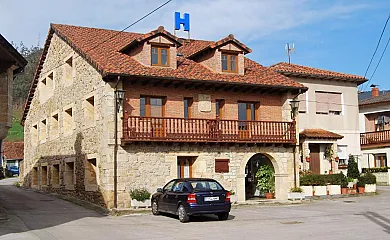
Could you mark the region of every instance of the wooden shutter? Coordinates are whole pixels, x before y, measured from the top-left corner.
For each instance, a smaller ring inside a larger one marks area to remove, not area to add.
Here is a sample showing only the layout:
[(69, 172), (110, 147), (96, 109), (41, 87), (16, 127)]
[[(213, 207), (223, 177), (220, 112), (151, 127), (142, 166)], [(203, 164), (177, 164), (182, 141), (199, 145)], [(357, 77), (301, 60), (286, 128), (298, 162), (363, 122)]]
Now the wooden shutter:
[(228, 173), (229, 171), (229, 159), (215, 159), (215, 172), (218, 173)]
[(307, 106), (306, 98), (306, 94), (307, 92), (304, 93), (299, 95), (298, 96), (298, 100), (300, 101), (299, 104), (299, 112), (303, 112), (303, 113), (307, 111), (307, 107), (306, 104)]
[(328, 95), (329, 107), (329, 111), (334, 111), (341, 112), (342, 110), (342, 104), (341, 97), (341, 93), (327, 93)]
[(328, 114), (329, 110), (328, 98), (328, 94), (325, 92), (315, 92), (316, 102), (316, 112), (319, 113), (323, 113)]

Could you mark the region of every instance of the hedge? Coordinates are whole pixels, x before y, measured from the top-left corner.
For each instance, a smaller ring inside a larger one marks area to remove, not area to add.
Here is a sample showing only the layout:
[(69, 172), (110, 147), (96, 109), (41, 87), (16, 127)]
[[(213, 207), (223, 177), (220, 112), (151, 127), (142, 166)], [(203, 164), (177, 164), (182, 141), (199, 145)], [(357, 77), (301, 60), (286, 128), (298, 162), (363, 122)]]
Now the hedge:
[(367, 184), (376, 184), (376, 176), (374, 174), (370, 173), (366, 173), (359, 176), (357, 185), (360, 187), (364, 187), (366, 183)]
[(340, 173), (341, 174), (320, 175), (322, 174), (311, 174), (305, 175), (300, 177), (300, 185), (303, 186), (310, 186), (310, 185), (314, 186), (335, 185), (341, 185), (344, 187), (346, 187), (348, 183), (346, 176), (344, 174)]
[(378, 168), (362, 168), (362, 173), (369, 173), (367, 172), (373, 173), (384, 172), (388, 172), (388, 169), (390, 169), (390, 167), (380, 167)]

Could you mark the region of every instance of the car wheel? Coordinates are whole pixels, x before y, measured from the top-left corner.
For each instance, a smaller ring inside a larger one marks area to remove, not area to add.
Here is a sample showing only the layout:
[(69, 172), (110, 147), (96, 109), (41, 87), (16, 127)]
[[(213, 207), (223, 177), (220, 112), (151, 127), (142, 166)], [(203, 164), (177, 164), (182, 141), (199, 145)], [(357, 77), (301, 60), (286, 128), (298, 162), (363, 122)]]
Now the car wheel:
[(158, 204), (157, 200), (153, 200), (152, 205), (152, 211), (153, 215), (159, 215), (160, 213), (158, 209)]
[(189, 218), (189, 216), (188, 216), (186, 211), (183, 205), (180, 205), (178, 209), (178, 214), (180, 222), (181, 222), (183, 223), (188, 222)]
[(219, 220), (227, 220), (229, 215), (229, 213), (219, 213), (218, 216)]

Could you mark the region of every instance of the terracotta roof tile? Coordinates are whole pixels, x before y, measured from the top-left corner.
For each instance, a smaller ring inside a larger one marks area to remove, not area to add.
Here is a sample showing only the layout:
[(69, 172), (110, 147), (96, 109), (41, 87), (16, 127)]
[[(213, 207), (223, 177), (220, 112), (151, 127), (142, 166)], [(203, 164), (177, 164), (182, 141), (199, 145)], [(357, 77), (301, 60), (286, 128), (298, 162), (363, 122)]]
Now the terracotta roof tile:
[(301, 132), (300, 133), (300, 138), (318, 138), (335, 139), (342, 139), (343, 137), (343, 136), (323, 129), (306, 129)]
[(4, 155), (6, 159), (23, 159), (24, 157), (24, 142), (3, 142), (3, 155)]
[(357, 83), (360, 84), (366, 81), (367, 81), (367, 79), (361, 76), (355, 75), (336, 72), (332, 71), (304, 66), (295, 64), (291, 64), (283, 62), (270, 66), (270, 69), (288, 76), (293, 75), (299, 76), (300, 75), (305, 76), (309, 76), (317, 78), (332, 78), (352, 81)]
[(361, 100), (359, 100), (359, 105), (360, 107), (366, 105), (377, 104), (382, 103), (386, 103), (390, 102), (390, 93), (385, 93), (387, 94), (383, 94), (376, 97), (372, 97), (367, 99)]
[(152, 67), (143, 65), (128, 55), (119, 51), (138, 38), (140, 40), (145, 38), (145, 34), (138, 33), (124, 32), (102, 29), (55, 24), (51, 24), (49, 32), (35, 77), (26, 102), (24, 114), (22, 121), (23, 123), (27, 114), (38, 80), (52, 36), (55, 33), (72, 47), (105, 77), (109, 75), (136, 76), (184, 80), (208, 81), (229, 83), (234, 84), (248, 84), (265, 87), (299, 89), (307, 89), (303, 85), (291, 79), (273, 71), (249, 59), (245, 58), (244, 64), (245, 68), (245, 75), (217, 73), (186, 57), (214, 43), (213, 42), (200, 40), (182, 41), (183, 46), (178, 49), (184, 56), (177, 58), (177, 69)]

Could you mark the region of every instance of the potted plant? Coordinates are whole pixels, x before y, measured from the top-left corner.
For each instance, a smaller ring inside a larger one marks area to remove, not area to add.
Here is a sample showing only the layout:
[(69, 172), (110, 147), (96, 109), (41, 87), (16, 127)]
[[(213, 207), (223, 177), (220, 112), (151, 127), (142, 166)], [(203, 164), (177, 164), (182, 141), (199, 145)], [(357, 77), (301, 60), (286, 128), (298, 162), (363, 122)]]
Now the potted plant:
[(230, 200), (232, 204), (239, 202), (238, 201), (238, 197), (235, 192), (234, 190), (230, 190), (229, 193), (230, 191)]
[(373, 174), (369, 172), (365, 174), (365, 192), (370, 193), (376, 192), (376, 176)]
[(307, 170), (305, 171), (301, 171), (300, 174), (300, 185), (303, 190), (305, 197), (312, 197), (313, 195), (312, 176), (313, 176), (311, 172)]
[(151, 193), (144, 188), (140, 188), (142, 189), (135, 189), (130, 191), (131, 202), (131, 206), (135, 208), (142, 207), (149, 207), (151, 206), (151, 202), (150, 199)]
[(332, 161), (334, 153), (333, 150), (332, 145), (328, 145), (325, 150), (324, 155), (324, 156), (328, 161)]
[(316, 196), (320, 196), (327, 195), (327, 189), (325, 180), (324, 175), (316, 174), (312, 176), (314, 177), (313, 181), (314, 195)]
[(301, 200), (305, 198), (305, 193), (304, 193), (302, 188), (298, 187), (295, 187), (291, 188), (289, 193), (288, 194), (288, 199), (293, 199), (291, 200), (299, 199)]
[(329, 195), (340, 195), (341, 193), (341, 184), (343, 179), (345, 179), (345, 176), (341, 173), (337, 173), (339, 174), (326, 175), (324, 176), (327, 184), (327, 188)]
[[(357, 163), (353, 155), (349, 155), (348, 165), (347, 170), (347, 177), (349, 178), (356, 179), (360, 176), (360, 172), (359, 172)], [(355, 185), (356, 184), (356, 180), (354, 180)]]
[(261, 192), (265, 193), (266, 199), (270, 199), (274, 198), (275, 184), (274, 175), (274, 171), (272, 167), (268, 165), (262, 165), (264, 166), (260, 166), (256, 174), (257, 182), (257, 187)]
[(364, 175), (360, 176), (359, 176), (357, 184), (359, 194), (363, 194), (365, 189), (366, 180)]
[(342, 178), (340, 183), (341, 187), (341, 194), (347, 194), (348, 192), (348, 180), (346, 176), (342, 173), (343, 178)]

